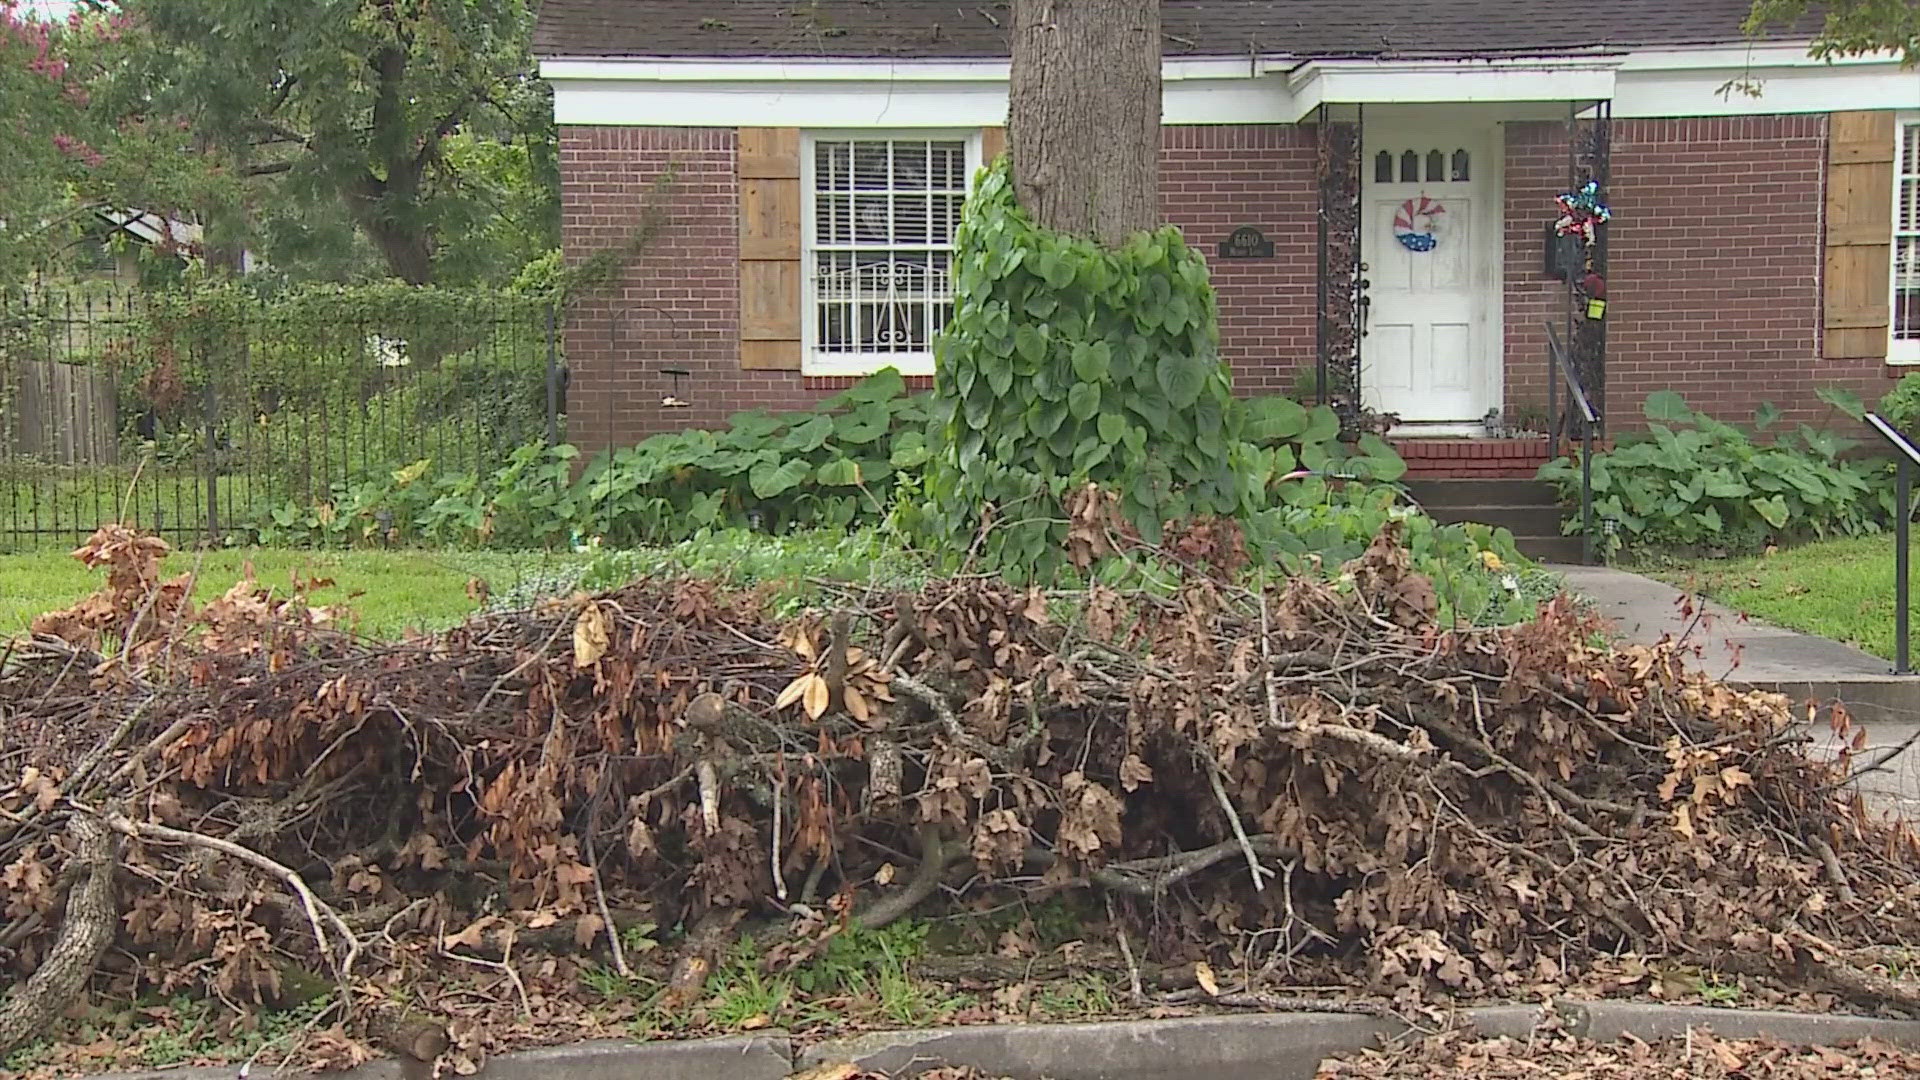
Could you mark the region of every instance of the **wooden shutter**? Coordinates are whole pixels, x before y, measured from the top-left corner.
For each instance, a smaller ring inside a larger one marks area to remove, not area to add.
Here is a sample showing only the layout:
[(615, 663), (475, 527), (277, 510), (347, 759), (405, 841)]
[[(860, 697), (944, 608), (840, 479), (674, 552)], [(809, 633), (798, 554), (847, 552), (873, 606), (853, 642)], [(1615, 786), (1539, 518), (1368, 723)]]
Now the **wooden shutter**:
[(1896, 125), (1892, 111), (1834, 113), (1830, 118), (1826, 211), (1825, 293), (1824, 298), (1825, 357), (1829, 359), (1886, 358), (1890, 331), (1890, 270)]
[(737, 154), (740, 236), (740, 366), (746, 370), (800, 371), (802, 364), (802, 237), (801, 140), (798, 128), (740, 128)]
[(1007, 149), (1007, 139), (1005, 127), (987, 127), (982, 130), (982, 164), (989, 166)]

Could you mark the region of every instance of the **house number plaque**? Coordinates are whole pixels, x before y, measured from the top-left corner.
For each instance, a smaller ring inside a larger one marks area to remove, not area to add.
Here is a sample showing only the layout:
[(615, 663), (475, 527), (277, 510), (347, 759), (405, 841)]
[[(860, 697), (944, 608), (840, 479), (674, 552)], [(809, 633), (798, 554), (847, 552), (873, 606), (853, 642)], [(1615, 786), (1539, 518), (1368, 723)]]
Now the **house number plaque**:
[(1243, 226), (1234, 230), (1219, 246), (1219, 257), (1229, 259), (1274, 258), (1274, 244), (1264, 236), (1260, 230), (1250, 226)]

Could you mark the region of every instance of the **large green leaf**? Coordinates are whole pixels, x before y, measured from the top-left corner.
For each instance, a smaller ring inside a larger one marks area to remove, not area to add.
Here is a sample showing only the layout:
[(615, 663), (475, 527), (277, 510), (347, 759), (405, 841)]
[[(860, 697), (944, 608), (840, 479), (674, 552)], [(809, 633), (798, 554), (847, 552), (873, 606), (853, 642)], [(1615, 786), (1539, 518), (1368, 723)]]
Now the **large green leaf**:
[(1076, 382), (1068, 394), (1068, 409), (1076, 419), (1084, 421), (1091, 419), (1100, 409), (1101, 393), (1098, 385), (1090, 382)]
[(812, 469), (804, 459), (794, 458), (779, 462), (764, 461), (753, 467), (749, 475), (749, 486), (755, 496), (762, 499), (771, 499), (785, 493), (806, 480)]
[(1340, 425), (1338, 415), (1330, 405), (1318, 405), (1309, 411), (1307, 426), (1297, 439), (1303, 444), (1324, 443), (1333, 440), (1339, 433)]
[(1361, 435), (1356, 448), (1369, 460), (1369, 468), (1372, 478), (1381, 482), (1392, 482), (1398, 480), (1408, 472), (1406, 463), (1387, 441), (1376, 434), (1369, 432)]
[(1750, 500), (1750, 504), (1768, 524), (1777, 529), (1785, 528), (1790, 518), (1790, 512), (1784, 497), (1776, 495), (1765, 498), (1757, 498)]
[(919, 431), (910, 430), (902, 433), (893, 440), (889, 461), (895, 468), (910, 469), (918, 467), (929, 459), (930, 453), (924, 433)]
[(839, 415), (834, 421), (836, 437), (843, 442), (859, 445), (871, 442), (885, 434), (891, 425), (891, 413), (882, 403), (868, 403), (858, 407), (850, 413)]
[(1866, 409), (1860, 398), (1850, 390), (1837, 387), (1827, 387), (1816, 390), (1816, 397), (1857, 422), (1865, 417)]
[(818, 448), (833, 434), (835, 427), (834, 418), (824, 414), (819, 414), (792, 428), (779, 443), (784, 450), (807, 452)]
[(1246, 412), (1246, 439), (1256, 443), (1268, 443), (1295, 437), (1305, 431), (1308, 425), (1307, 410), (1293, 400), (1278, 396), (1265, 396), (1247, 400), (1244, 404)]
[(818, 483), (829, 486), (851, 486), (861, 483), (863, 479), (860, 467), (853, 459), (839, 458), (821, 465), (815, 475)]
[(1687, 422), (1694, 415), (1681, 395), (1673, 390), (1659, 390), (1649, 395), (1643, 405), (1643, 412), (1648, 420), (1681, 423)]

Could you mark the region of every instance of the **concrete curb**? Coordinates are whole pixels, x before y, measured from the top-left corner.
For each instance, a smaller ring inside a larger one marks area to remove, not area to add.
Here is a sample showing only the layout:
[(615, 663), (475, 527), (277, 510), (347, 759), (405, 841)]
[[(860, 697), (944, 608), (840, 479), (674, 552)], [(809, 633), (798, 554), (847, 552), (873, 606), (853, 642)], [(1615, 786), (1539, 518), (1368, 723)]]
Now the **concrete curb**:
[[(1046, 1025), (1024, 1024), (870, 1033), (819, 1042), (796, 1053), (791, 1037), (779, 1032), (694, 1041), (639, 1043), (604, 1041), (500, 1055), (486, 1064), (481, 1080), (708, 1080), (783, 1080), (794, 1072), (843, 1063), (900, 1078), (943, 1066), (969, 1066), (1018, 1080), (1156, 1080), (1200, 1074), (1211, 1080), (1311, 1080), (1321, 1060), (1331, 1055), (1373, 1047), (1408, 1030), (1395, 1019), (1343, 1014), (1294, 1013), (1290, 1014), (1235, 1014), (1168, 1019)], [(1606, 1043), (1630, 1034), (1649, 1040), (1682, 1035), (1690, 1028), (1704, 1028), (1729, 1039), (1766, 1035), (1792, 1044), (1835, 1045), (1867, 1039), (1920, 1048), (1920, 1022), (1852, 1016), (1750, 1011), (1636, 1002), (1561, 1002), (1555, 1006), (1569, 1031)], [(1457, 1018), (1485, 1035), (1525, 1038), (1543, 1016), (1540, 1006), (1512, 1005), (1466, 1009)], [(234, 1080), (235, 1068), (122, 1072), (98, 1080)], [(336, 1075), (337, 1080), (414, 1080), (393, 1061), (381, 1061)]]

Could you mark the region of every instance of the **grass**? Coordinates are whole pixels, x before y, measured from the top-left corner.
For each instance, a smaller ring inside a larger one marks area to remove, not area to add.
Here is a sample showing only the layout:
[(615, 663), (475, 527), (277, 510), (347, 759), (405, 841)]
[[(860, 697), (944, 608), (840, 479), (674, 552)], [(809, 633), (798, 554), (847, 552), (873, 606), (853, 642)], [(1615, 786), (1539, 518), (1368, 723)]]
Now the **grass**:
[[(174, 553), (164, 567), (175, 574), (197, 569), (195, 596), (202, 601), (215, 598), (239, 581), (249, 563), (258, 581), (282, 594), (292, 592), (294, 580), (330, 579), (334, 584), (308, 594), (315, 604), (343, 604), (353, 613), (355, 629), (371, 638), (396, 639), (411, 629), (437, 630), (457, 623), (481, 607), (467, 589), (472, 578), (482, 578), (496, 597), (552, 580), (569, 582), (587, 567), (585, 557), (571, 554), (398, 551), (326, 551), (248, 548)], [(0, 555), (0, 637), (24, 631), (36, 615), (70, 605), (96, 589), (104, 577), (61, 552)]]
[(1691, 588), (1734, 609), (1776, 625), (1840, 641), (1891, 660), (1894, 649), (1894, 538), (1885, 535), (1808, 543), (1759, 556), (1724, 559), (1649, 558), (1635, 569), (1681, 588)]
[[(174, 552), (162, 570), (170, 575), (198, 569), (194, 596), (202, 601), (217, 597), (239, 580), (250, 563), (258, 582), (286, 595), (297, 580), (326, 579), (334, 584), (308, 593), (313, 603), (345, 606), (359, 634), (390, 641), (410, 630), (437, 630), (456, 624), (482, 606), (468, 590), (473, 578), (485, 581), (493, 607), (520, 607), (579, 588), (605, 590), (654, 573), (681, 573), (712, 578), (739, 589), (766, 586), (771, 615), (787, 617), (822, 598), (821, 581), (916, 589), (929, 573), (923, 563), (872, 530), (850, 533), (819, 531), (776, 537), (733, 529), (668, 547), (576, 553), (397, 550), (317, 550), (259, 547)], [(105, 573), (88, 570), (60, 549), (0, 555), (0, 638), (26, 630), (36, 615), (71, 605), (97, 588)]]

